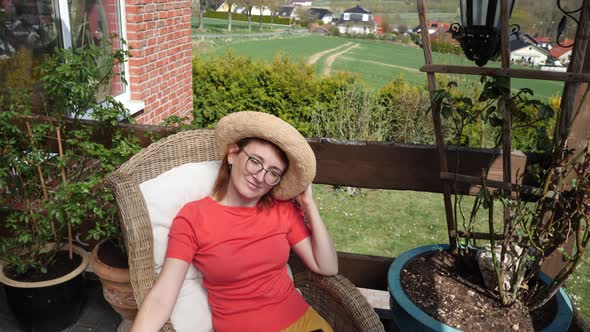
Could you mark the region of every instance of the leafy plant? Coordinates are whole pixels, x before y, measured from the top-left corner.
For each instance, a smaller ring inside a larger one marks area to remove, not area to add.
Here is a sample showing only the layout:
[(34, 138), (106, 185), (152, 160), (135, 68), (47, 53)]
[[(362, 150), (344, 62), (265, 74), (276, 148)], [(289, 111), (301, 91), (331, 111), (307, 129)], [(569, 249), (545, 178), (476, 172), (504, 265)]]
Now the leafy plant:
[[(66, 242), (70, 247), (80, 225), (88, 219), (94, 222), (88, 236), (96, 238), (117, 236), (119, 232), (113, 195), (102, 183), (105, 176), (139, 150), (136, 139), (118, 126), (121, 121), (133, 122), (123, 104), (111, 97), (99, 98), (100, 92), (112, 78), (122, 79), (122, 73), (113, 73), (113, 66), (126, 62), (129, 53), (124, 50), (116, 50), (104, 58), (104, 45), (91, 45), (78, 49), (57, 49), (41, 67), (43, 85), (45, 92), (44, 115), (32, 114), (25, 91), (12, 91), (3, 100), (0, 123), (0, 186), (2, 193), (1, 204), (10, 208), (5, 226), (11, 236), (0, 239), (0, 257), (19, 275), (33, 270), (45, 272), (54, 259), (56, 253)], [(95, 137), (109, 137), (113, 140), (108, 142), (98, 142)], [(95, 120), (90, 123), (83, 119)]]
[[(537, 167), (538, 188), (494, 183), (487, 180), (486, 170), (482, 170), (481, 189), (475, 199), (470, 215), (466, 216), (460, 212), (461, 195), (455, 195), (455, 226), (462, 225), (466, 234), (472, 236), (464, 238), (460, 250), (461, 255), (468, 255), (469, 249), (479, 247), (474, 232), (478, 212), (485, 211), (488, 216), (487, 234), (490, 241), (489, 249), (495, 274), (496, 294), (503, 305), (510, 305), (519, 299), (528, 304), (531, 311), (539, 308), (555, 294), (580, 263), (590, 238), (590, 140), (583, 151), (574, 156), (573, 150), (566, 148), (565, 142), (552, 142), (546, 130), (540, 130), (533, 138), (538, 149), (544, 149), (548, 161), (541, 167)], [(477, 102), (453, 94), (451, 90), (457, 86), (453, 81), (445, 89), (437, 90), (433, 95), (434, 102), (440, 103), (442, 116), (453, 124), (452, 142), (457, 145), (467, 145), (464, 133), (465, 128), (477, 121), (485, 123), (495, 129), (495, 147), (501, 147), (503, 128), (506, 124), (498, 103), (502, 100), (501, 96), (511, 94), (505, 79), (490, 79), (483, 77), (484, 88)], [(541, 124), (547, 125), (554, 117), (554, 110), (550, 105), (530, 98), (534, 93), (529, 89), (522, 89), (512, 95), (507, 104), (511, 113), (511, 129), (533, 129)], [(556, 250), (561, 251), (567, 262), (548, 287), (536, 282), (536, 278), (546, 257)], [(496, 229), (494, 207), (498, 201), (504, 209), (505, 213), (500, 230)], [(495, 240), (499, 232), (502, 239)], [(567, 247), (572, 241), (574, 246)]]

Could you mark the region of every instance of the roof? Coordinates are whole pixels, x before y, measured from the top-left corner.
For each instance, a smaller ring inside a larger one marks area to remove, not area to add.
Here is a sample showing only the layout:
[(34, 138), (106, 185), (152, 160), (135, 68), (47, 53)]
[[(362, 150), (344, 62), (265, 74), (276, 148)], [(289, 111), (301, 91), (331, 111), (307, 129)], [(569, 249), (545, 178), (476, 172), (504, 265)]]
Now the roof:
[(519, 32), (516, 34), (510, 34), (509, 39), (509, 48), (511, 52), (521, 49), (525, 47), (533, 47), (539, 51), (545, 54), (549, 54), (548, 50), (539, 46), (537, 40), (528, 34), (523, 32)]
[(571, 49), (573, 48), (566, 48), (559, 46), (554, 46), (550, 51), (550, 55), (554, 58), (558, 58), (560, 57), (569, 51), (573, 50)]
[(369, 17), (367, 21), (363, 21), (363, 15), (367, 15), (366, 14), (354, 13), (350, 13), (349, 19), (348, 20), (344, 20), (344, 13), (342, 13), (336, 24), (339, 25), (345, 25), (349, 24), (356, 25), (369, 26), (373, 26), (376, 24), (372, 17)]
[(212, 10), (216, 11), (226, 2), (222, 0), (212, 0), (210, 1), (209, 2), (209, 8), (214, 9)]
[(278, 16), (283, 17), (288, 17), (292, 15), (295, 8), (296, 7), (290, 6), (280, 6), (278, 10)]
[(372, 12), (364, 8), (359, 5), (357, 5), (357, 6), (343, 11), (343, 13), (353, 13), (368, 14), (372, 14)]
[(382, 16), (379, 16), (375, 15), (374, 14), (373, 19), (375, 22), (377, 26), (382, 26), (383, 22), (383, 20)]
[[(573, 45), (575, 41), (575, 40), (568, 38), (562, 39), (564, 40), (559, 41), (561, 45), (568, 46)], [(556, 43), (555, 47), (559, 47), (560, 46)]]
[(321, 19), (326, 16), (330, 15), (334, 15), (333, 14), (330, 10), (322, 8), (310, 8), (307, 12), (307, 14), (315, 18), (316, 19)]

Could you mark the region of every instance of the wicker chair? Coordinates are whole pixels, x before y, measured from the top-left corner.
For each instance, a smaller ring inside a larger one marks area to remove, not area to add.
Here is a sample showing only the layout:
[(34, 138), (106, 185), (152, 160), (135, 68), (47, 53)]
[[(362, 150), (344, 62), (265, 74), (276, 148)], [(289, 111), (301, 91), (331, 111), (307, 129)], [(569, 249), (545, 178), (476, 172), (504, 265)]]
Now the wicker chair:
[[(125, 243), (128, 251), (130, 274), (136, 303), (141, 304), (154, 284), (156, 277), (153, 252), (153, 238), (147, 208), (139, 187), (141, 183), (153, 178), (170, 169), (183, 164), (214, 160), (218, 159), (214, 143), (212, 130), (202, 129), (177, 133), (149, 146), (138, 153), (107, 178), (107, 185), (114, 191), (119, 209)], [(385, 331), (375, 312), (366, 300), (350, 281), (340, 275), (333, 277), (325, 277), (312, 273), (297, 258), (292, 258), (290, 262), (294, 275), (295, 284), (309, 303), (328, 321), (335, 331)], [(173, 325), (169, 322), (164, 326), (163, 331), (174, 331)]]

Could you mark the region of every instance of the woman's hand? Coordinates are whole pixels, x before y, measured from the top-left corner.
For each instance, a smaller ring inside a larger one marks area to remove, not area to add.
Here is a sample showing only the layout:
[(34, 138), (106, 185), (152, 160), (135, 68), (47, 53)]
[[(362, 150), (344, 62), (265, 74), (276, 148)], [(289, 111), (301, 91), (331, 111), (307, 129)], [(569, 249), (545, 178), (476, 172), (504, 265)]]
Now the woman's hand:
[(309, 184), (307, 188), (301, 193), (295, 197), (295, 198), (297, 202), (306, 213), (308, 210), (315, 202), (313, 198), (312, 188), (312, 184)]

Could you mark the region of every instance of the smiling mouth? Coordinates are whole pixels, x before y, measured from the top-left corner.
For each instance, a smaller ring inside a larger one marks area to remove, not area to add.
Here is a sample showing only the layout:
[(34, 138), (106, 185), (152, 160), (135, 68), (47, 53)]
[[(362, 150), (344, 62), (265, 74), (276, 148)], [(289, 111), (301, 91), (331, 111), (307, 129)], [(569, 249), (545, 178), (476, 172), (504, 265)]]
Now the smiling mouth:
[(259, 189), (261, 188), (261, 187), (247, 180), (246, 180), (250, 185)]

